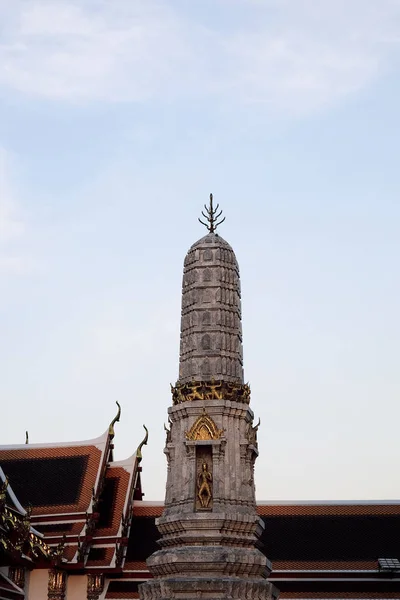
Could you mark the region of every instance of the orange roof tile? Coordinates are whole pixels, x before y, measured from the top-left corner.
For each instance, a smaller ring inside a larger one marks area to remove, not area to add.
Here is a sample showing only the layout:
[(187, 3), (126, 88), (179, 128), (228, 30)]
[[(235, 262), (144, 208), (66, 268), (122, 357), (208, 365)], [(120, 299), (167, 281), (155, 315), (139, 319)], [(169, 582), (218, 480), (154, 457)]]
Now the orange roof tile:
[(78, 547), (76, 543), (70, 544), (67, 542), (64, 549), (63, 558), (70, 562), (74, 557), (77, 551)]
[[(58, 514), (63, 513), (85, 512), (89, 507), (92, 496), (92, 489), (95, 485), (100, 466), (103, 452), (94, 445), (81, 446), (77, 445), (73, 446), (45, 447), (40, 446), (34, 447), (28, 445), (24, 448), (18, 447), (0, 448), (0, 463), (5, 473), (8, 474), (7, 463), (13, 468), (13, 472), (18, 473), (18, 466), (17, 461), (22, 464), (25, 461), (39, 461), (49, 459), (64, 459), (80, 457), (87, 461), (86, 466), (82, 473), (82, 479), (76, 502), (72, 503), (62, 503), (43, 505), (35, 505), (32, 501), (32, 515)], [(10, 475), (10, 479), (14, 488), (16, 487), (16, 474)], [(22, 481), (20, 485), (22, 489), (26, 489), (26, 481)], [(16, 495), (20, 497), (20, 492), (17, 490)], [(49, 479), (52, 474), (49, 468)], [(40, 482), (39, 485), (44, 485), (44, 482)]]
[[(129, 492), (128, 485), (129, 487), (130, 473), (122, 467), (109, 467), (106, 472), (106, 482), (113, 482), (115, 486), (112, 501), (112, 505), (107, 509), (111, 510), (111, 521), (108, 526), (96, 528), (95, 536), (98, 537), (117, 535), (121, 521), (122, 514), (124, 510), (125, 503), (127, 495)], [(100, 511), (103, 509), (100, 505)]]
[[(400, 504), (373, 503), (351, 504), (336, 503), (328, 504), (315, 504), (310, 502), (309, 504), (261, 504), (257, 505), (257, 511), (260, 516), (266, 516), (270, 517), (279, 516), (341, 516), (386, 515), (400, 515)], [(159, 504), (134, 503), (133, 512), (133, 516), (152, 517), (160, 517), (164, 508), (164, 504), (160, 502)]]
[(364, 561), (291, 561), (273, 560), (273, 574), (280, 570), (291, 571), (307, 571), (316, 570), (314, 571), (323, 570), (335, 571), (352, 570), (375, 570), (379, 567), (377, 561), (370, 560)]
[[(87, 561), (85, 567), (93, 567), (108, 566), (111, 564), (115, 551), (115, 547), (107, 547), (101, 549), (105, 551), (103, 552), (103, 556), (97, 560), (90, 559), (90, 553)], [(100, 549), (99, 547), (95, 547), (91, 549)]]
[(138, 592), (107, 592), (106, 596), (104, 597), (107, 599), (125, 600), (126, 599), (135, 599), (140, 598), (140, 596)]
[(134, 504), (133, 509), (133, 516), (154, 517), (160, 517), (162, 513), (164, 508), (164, 504), (156, 505), (142, 505)]
[(301, 599), (329, 600), (330, 599), (335, 600), (339, 598), (342, 599), (375, 599), (380, 600), (383, 598), (386, 600), (400, 598), (400, 591), (392, 592), (349, 592), (345, 591), (337, 592), (320, 592), (318, 590), (314, 591), (291, 592), (280, 591), (280, 598), (287, 600), (300, 598)]
[(124, 566), (124, 570), (135, 571), (148, 571), (148, 569), (147, 565), (145, 561), (128, 561), (130, 562), (125, 562)]
[(347, 516), (392, 515), (400, 515), (400, 504), (377, 504), (373, 503), (357, 504), (343, 504), (339, 503), (335, 504), (261, 504), (257, 506), (258, 515), (271, 517), (278, 516)]
[(62, 538), (64, 534), (68, 537), (71, 536), (76, 536), (82, 533), (85, 527), (85, 521), (77, 521), (72, 523), (67, 521), (56, 523), (57, 524), (52, 523), (40, 522), (34, 522), (34, 528), (38, 531), (43, 534), (46, 540), (50, 538)]
[(127, 598), (139, 598), (138, 589), (138, 585), (142, 582), (135, 580), (122, 579), (124, 580), (114, 580), (110, 581), (107, 590), (105, 597), (106, 598), (124, 599)]

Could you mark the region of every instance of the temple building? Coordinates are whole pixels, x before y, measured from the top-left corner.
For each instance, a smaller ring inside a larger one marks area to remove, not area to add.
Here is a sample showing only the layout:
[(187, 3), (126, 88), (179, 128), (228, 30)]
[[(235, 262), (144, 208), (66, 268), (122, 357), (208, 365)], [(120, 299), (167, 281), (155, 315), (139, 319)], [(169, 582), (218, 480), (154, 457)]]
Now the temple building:
[(381, 599), (400, 598), (400, 502), (255, 502), (254, 463), (258, 456), (257, 436), (262, 434), (250, 408), (250, 387), (244, 380), (239, 267), (232, 248), (215, 230), (224, 221), (211, 196), (201, 221), (209, 231), (189, 249), (184, 261), (179, 376), (172, 389), (166, 437), (167, 480), (165, 502), (144, 502), (141, 480), (143, 446), (148, 443), (148, 432), (128, 459), (114, 461), (115, 429), (121, 415), (120, 408), (104, 433), (95, 439), (79, 442), (0, 446), (0, 600), (91, 600), (140, 598), (144, 600), (239, 599)]

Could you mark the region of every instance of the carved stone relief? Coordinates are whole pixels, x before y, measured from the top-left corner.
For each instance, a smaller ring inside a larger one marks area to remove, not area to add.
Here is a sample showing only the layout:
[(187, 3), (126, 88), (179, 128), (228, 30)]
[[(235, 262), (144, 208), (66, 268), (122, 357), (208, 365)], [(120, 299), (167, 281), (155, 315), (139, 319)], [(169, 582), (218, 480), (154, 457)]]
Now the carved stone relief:
[[(236, 290), (239, 276), (235, 266), (236, 262), (233, 252), (225, 241), (218, 236), (210, 234), (195, 244), (189, 252), (190, 257), (185, 262), (182, 308), (180, 368), (180, 381), (187, 382), (204, 378), (208, 379), (212, 376), (218, 379), (225, 375), (228, 381), (243, 383), (243, 375), (241, 365), (241, 344), (240, 300)], [(204, 361), (204, 353), (208, 350), (229, 352), (229, 358), (236, 364), (228, 365), (222, 370), (222, 356), (208, 357), (209, 361)], [(224, 260), (225, 266), (218, 265), (214, 266), (213, 258), (217, 256), (219, 252)]]
[(206, 334), (202, 336), (201, 345), (201, 346), (203, 350), (207, 350), (211, 349), (211, 340), (210, 335)]
[(203, 279), (204, 282), (208, 282), (212, 280), (212, 273), (211, 269), (208, 268), (204, 270)]

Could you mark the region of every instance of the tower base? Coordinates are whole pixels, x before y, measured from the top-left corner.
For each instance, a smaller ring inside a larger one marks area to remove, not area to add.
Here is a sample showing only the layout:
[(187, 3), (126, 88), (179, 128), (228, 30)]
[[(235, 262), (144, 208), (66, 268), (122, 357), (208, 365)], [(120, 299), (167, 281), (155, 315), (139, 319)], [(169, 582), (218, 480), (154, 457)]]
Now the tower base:
[(140, 586), (140, 599), (145, 600), (193, 600), (197, 599), (210, 600), (276, 600), (279, 595), (277, 588), (265, 579), (220, 578), (180, 578), (176, 577), (150, 580)]

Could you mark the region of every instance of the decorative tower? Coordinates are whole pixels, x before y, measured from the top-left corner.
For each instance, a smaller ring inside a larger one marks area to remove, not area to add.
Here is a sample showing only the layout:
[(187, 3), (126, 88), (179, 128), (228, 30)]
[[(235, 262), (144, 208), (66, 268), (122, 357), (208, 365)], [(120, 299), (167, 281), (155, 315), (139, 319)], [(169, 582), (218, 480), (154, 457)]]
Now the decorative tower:
[(230, 245), (215, 232), (222, 213), (213, 207), (213, 198), (210, 194), (210, 204), (203, 213), (209, 233), (190, 248), (184, 261), (179, 379), (172, 389), (173, 404), (170, 408), (165, 451), (168, 462), (168, 470), (164, 514), (157, 521), (161, 548), (148, 559), (147, 563), (153, 578), (141, 586), (140, 595), (143, 600), (236, 599), (266, 599), (278, 597), (278, 591), (266, 580), (272, 567), (257, 545), (264, 526), (256, 511), (254, 477), (254, 464), (257, 457), (257, 426), (253, 425), (253, 413), (249, 407), (250, 389), (243, 379), (243, 366), (240, 285), (238, 262)]

